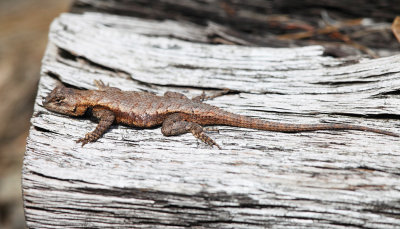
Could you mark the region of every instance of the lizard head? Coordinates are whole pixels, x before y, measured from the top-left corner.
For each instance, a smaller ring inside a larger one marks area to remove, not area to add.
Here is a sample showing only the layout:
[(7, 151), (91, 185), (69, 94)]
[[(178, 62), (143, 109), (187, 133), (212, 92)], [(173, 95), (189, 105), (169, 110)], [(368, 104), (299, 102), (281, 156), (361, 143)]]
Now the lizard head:
[(58, 85), (43, 99), (42, 103), (45, 108), (51, 111), (72, 116), (80, 116), (84, 114), (88, 107), (80, 103), (82, 96), (81, 91), (76, 89), (68, 88), (62, 85)]

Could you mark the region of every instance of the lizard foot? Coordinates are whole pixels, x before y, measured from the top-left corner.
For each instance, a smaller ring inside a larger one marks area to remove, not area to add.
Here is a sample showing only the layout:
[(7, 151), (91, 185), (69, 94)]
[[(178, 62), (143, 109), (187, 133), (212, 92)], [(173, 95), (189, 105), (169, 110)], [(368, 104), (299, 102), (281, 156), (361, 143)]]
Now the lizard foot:
[(227, 88), (224, 89), (214, 94), (209, 96), (207, 96), (203, 90), (202, 94), (191, 99), (196, 102), (201, 102), (207, 100), (214, 99), (214, 98), (228, 94), (231, 90)]
[(199, 124), (200, 129), (197, 127), (191, 129), (192, 134), (197, 138), (209, 145), (211, 146), (215, 146), (219, 148), (220, 149), (222, 149), (216, 142), (207, 135), (205, 133), (203, 130), (203, 129)]
[(99, 119), (99, 123), (94, 131), (87, 133), (84, 138), (82, 138), (76, 141), (78, 143), (82, 142), (82, 146), (90, 142), (93, 142), (100, 138), (105, 131), (109, 129), (109, 128), (115, 120), (115, 116), (113, 112), (109, 110), (106, 110), (102, 108), (95, 108), (92, 110), (93, 116), (94, 116)]
[(92, 140), (93, 138), (89, 136), (88, 135), (90, 134), (85, 134), (87, 135), (83, 138), (78, 139), (76, 142), (77, 143), (82, 143), (81, 145), (82, 147), (86, 144), (93, 141), (98, 140), (96, 139)]

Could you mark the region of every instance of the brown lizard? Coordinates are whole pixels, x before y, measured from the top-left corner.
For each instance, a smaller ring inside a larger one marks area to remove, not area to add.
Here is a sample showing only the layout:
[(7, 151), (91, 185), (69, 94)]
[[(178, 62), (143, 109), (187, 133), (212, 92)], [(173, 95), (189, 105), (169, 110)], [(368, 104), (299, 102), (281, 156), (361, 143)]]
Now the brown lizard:
[(202, 102), (202, 100), (215, 97), (220, 95), (217, 95), (208, 97), (204, 95), (190, 99), (181, 93), (173, 92), (166, 92), (163, 96), (159, 96), (145, 92), (123, 91), (117, 88), (104, 85), (101, 81), (95, 81), (99, 90), (80, 90), (66, 87), (62, 85), (55, 87), (52, 91), (43, 101), (44, 107), (51, 111), (72, 116), (82, 116), (88, 111), (99, 120), (99, 123), (94, 131), (87, 133), (84, 138), (77, 140), (83, 145), (89, 142), (93, 142), (100, 138), (103, 133), (108, 130), (113, 123), (144, 128), (148, 128), (156, 126), (162, 126), (161, 131), (165, 136), (170, 136), (179, 135), (190, 132), (197, 138), (210, 145), (221, 147), (205, 133), (202, 126), (207, 125), (225, 125), (270, 131), (283, 132), (297, 132), (323, 130), (356, 130), (373, 132), (381, 134), (399, 137), (400, 135), (388, 131), (356, 125), (340, 124), (291, 124), (265, 121), (260, 119), (253, 118), (228, 112), (216, 107)]

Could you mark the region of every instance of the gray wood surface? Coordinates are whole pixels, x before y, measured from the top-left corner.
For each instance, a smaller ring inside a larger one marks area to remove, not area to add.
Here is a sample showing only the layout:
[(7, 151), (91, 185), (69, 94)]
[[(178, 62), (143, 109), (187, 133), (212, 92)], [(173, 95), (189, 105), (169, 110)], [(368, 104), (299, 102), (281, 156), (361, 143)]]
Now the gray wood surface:
[(80, 88), (95, 89), (93, 80), (98, 79), (124, 90), (150, 91), (160, 95), (169, 90), (185, 93), (188, 97), (198, 95), (203, 91), (211, 93), (219, 89), (230, 88), (237, 92), (207, 102), (233, 112), (268, 120), (292, 123), (345, 123), (358, 124), (400, 132), (400, 55), (371, 60), (360, 58), (337, 59), (323, 56), (323, 48), (319, 46), (280, 49), (206, 44), (207, 27), (170, 21), (151, 21), (103, 14), (87, 13), (82, 15), (64, 14), (54, 21), (51, 27), (48, 46), (43, 62), (39, 87), (23, 168), (23, 191), (27, 223), (30, 228), (105, 227), (180, 228), (184, 227), (209, 228), (300, 228), (304, 227), (345, 228), (400, 228), (400, 146), (398, 138), (359, 131), (323, 131), (289, 134), (220, 126), (218, 132), (208, 133), (223, 149), (210, 148), (189, 134), (175, 137), (164, 137), (159, 128), (143, 130), (116, 125), (96, 142), (81, 146), (74, 142), (96, 127), (96, 123), (84, 118), (74, 118), (50, 112), (42, 107), (41, 101), (54, 87), (59, 80), (68, 85)]

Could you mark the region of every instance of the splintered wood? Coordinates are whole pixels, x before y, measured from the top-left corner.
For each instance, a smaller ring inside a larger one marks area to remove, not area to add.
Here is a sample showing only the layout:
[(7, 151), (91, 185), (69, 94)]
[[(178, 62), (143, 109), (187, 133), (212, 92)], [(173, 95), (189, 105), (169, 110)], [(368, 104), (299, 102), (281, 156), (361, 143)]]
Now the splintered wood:
[(218, 132), (208, 132), (224, 149), (219, 150), (201, 143), (190, 134), (174, 137), (164, 137), (159, 128), (143, 130), (116, 125), (96, 142), (82, 146), (74, 142), (97, 125), (90, 120), (56, 114), (43, 108), (41, 100), (59, 81), (78, 88), (95, 89), (94, 80), (99, 80), (124, 90), (150, 91), (160, 95), (169, 90), (180, 92), (190, 97), (228, 87), (237, 92), (207, 102), (232, 112), (268, 120), (291, 123), (348, 123), (384, 129), (399, 133), (400, 101), (400, 55), (372, 60), (356, 58), (339, 59), (323, 56), (323, 48), (319, 46), (281, 49), (207, 44), (206, 27), (171, 21), (154, 21), (96, 13), (64, 14), (54, 21), (51, 27), (48, 46), (43, 62), (39, 87), (23, 168), (23, 190), (27, 223), (30, 228), (100, 227), (197, 228), (271, 228), (296, 227), (342, 228), (356, 227), (377, 228), (400, 228), (400, 146), (398, 138), (360, 131), (323, 131), (289, 134), (220, 126)]

